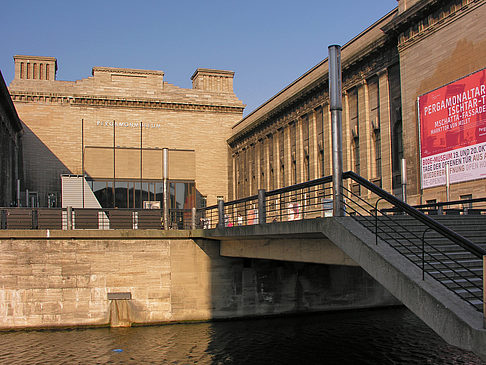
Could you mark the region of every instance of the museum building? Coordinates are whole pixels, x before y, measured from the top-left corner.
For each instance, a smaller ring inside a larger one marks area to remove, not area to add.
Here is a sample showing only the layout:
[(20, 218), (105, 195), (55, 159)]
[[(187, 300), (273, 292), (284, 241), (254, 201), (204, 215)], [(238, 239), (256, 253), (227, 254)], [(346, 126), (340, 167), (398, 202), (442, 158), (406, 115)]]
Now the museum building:
[[(56, 81), (57, 60), (51, 57), (15, 56), (15, 78), (8, 88), (23, 125), (23, 162), (25, 201), (45, 206), (61, 206), (139, 208), (162, 199), (164, 177), (169, 181), (170, 208), (198, 207), (256, 194), (259, 189), (272, 190), (332, 174), (331, 131), (328, 88), (328, 59), (324, 60), (242, 119), (244, 105), (233, 92), (233, 71), (198, 69), (192, 76), (192, 89), (179, 88), (166, 82), (162, 71), (99, 67), (93, 67), (92, 77), (75, 81)], [(404, 181), (408, 204), (446, 201), (446, 172), (450, 173), (450, 200), (482, 197), (486, 196), (486, 184), (481, 183), (486, 175), (486, 55), (485, 0), (399, 0), (397, 7), (342, 46), (343, 124), (343, 170), (352, 170), (396, 196), (402, 197)], [(346, 189), (361, 195), (359, 186), (347, 181)], [(328, 53), (324, 44), (321, 52)]]
[(90, 78), (74, 81), (60, 81), (56, 79), (57, 61), (54, 57), (23, 56), (14, 56), (15, 76), (9, 87), (11, 96), (24, 126), (23, 140), (26, 181), (22, 189), (28, 196), (29, 205), (50, 206), (64, 206), (102, 208), (144, 208), (149, 203), (162, 202), (164, 178), (168, 181), (170, 196), (170, 208), (178, 209), (216, 203), (217, 199), (227, 199), (228, 183), (228, 149), (226, 141), (234, 124), (241, 119), (244, 106), (233, 92), (234, 72), (210, 69), (197, 69), (192, 76), (192, 89), (180, 88), (164, 81), (164, 72), (160, 71), (104, 67), (94, 67)]
[[(482, 197), (486, 196), (486, 165), (473, 160), (486, 157), (481, 151), (486, 151), (486, 131), (485, 71), (486, 63), (486, 8), (484, 0), (398, 0), (398, 7), (377, 21), (343, 46), (341, 55), (342, 67), (343, 109), (342, 115), (343, 171), (352, 170), (397, 196), (402, 197), (402, 159), (405, 160), (406, 193), (409, 204), (446, 201), (445, 166), (450, 166), (450, 200)], [(271, 190), (332, 174), (331, 126), (328, 89), (328, 60), (324, 59), (235, 125), (228, 141), (232, 154), (232, 190), (229, 195), (234, 199), (256, 194), (259, 189)], [(468, 160), (453, 159), (454, 154), (470, 153), (477, 154)], [(361, 194), (359, 185), (346, 182), (346, 188), (356, 194)], [(432, 100), (440, 101), (445, 107), (439, 111)], [(441, 131), (437, 124), (447, 124)], [(323, 45), (322, 54), (328, 53)]]

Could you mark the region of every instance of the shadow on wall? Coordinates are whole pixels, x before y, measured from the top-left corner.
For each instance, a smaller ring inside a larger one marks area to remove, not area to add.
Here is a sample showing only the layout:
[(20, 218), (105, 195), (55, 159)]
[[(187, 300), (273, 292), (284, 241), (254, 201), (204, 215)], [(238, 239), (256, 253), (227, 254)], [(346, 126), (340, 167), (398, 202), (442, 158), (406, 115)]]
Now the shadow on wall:
[[(219, 252), (219, 242), (199, 240), (196, 245), (209, 257), (211, 265), (208, 269), (210, 273), (210, 299), (211, 317), (215, 319), (238, 317), (251, 317), (306, 313), (387, 306), (401, 304), (393, 296), (361, 268), (353, 266), (327, 265), (257, 259), (220, 257)], [(220, 348), (218, 333), (214, 333), (208, 346), (208, 350)]]
[(23, 154), (24, 166), (25, 186), (22, 190), (28, 189), (30, 191), (34, 191), (38, 193), (39, 203), (40, 206), (47, 206), (47, 193), (56, 193), (58, 197), (58, 203), (60, 207), (61, 189), (61, 180), (60, 175), (72, 173), (56, 156), (36, 135), (36, 134), (22, 122), (24, 130), (23, 141)]
[[(440, 62), (433, 73), (428, 78), (424, 78), (420, 84), (416, 97), (424, 93), (428, 92), (448, 83), (463, 77), (484, 67), (484, 60), (486, 57), (486, 41), (474, 43), (466, 39), (462, 39), (458, 41), (454, 50), (450, 55), (450, 57)], [(464, 57), (468, 57), (468, 62), (464, 62)], [(483, 65), (477, 67), (475, 65)]]

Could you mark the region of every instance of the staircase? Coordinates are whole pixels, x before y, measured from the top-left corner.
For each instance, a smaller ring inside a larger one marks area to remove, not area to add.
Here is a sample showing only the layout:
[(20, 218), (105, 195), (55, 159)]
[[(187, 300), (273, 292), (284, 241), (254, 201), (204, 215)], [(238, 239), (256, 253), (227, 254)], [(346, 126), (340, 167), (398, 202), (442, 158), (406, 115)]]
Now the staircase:
[[(467, 302), (479, 311), (483, 310), (483, 260), (458, 244), (430, 229), (424, 224), (412, 217), (405, 215), (387, 215), (376, 218), (371, 216), (359, 216), (354, 218), (373, 233), (377, 232), (379, 244), (388, 244), (407, 258), (415, 265), (423, 270), (423, 278), (427, 275), (433, 278)], [(468, 239), (482, 248), (486, 250), (486, 216), (471, 216), (463, 215), (461, 216), (435, 216), (434, 219), (451, 230)]]

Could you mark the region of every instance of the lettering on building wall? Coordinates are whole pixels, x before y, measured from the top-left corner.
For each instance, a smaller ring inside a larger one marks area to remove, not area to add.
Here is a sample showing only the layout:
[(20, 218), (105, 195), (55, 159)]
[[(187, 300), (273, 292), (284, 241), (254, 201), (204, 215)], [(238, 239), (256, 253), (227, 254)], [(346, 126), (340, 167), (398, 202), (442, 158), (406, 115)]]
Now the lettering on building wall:
[(102, 127), (112, 127), (112, 129), (114, 125), (116, 127), (137, 128), (161, 128), (161, 124), (156, 122), (155, 123), (149, 122), (137, 122), (119, 121), (121, 122), (113, 121), (96, 121), (96, 125)]

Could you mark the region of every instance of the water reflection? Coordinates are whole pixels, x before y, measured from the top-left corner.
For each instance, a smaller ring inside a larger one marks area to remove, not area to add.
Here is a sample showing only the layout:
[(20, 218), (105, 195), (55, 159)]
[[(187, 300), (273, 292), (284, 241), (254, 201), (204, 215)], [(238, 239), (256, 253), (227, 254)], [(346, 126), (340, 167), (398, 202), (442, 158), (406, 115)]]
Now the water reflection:
[[(5, 364), (46, 364), (75, 363), (172, 364), (371, 364), (483, 364), (476, 356), (446, 344), (405, 308), (381, 310), (333, 313), (295, 317), (193, 324), (171, 325), (152, 327), (50, 331), (11, 332), (0, 334), (0, 363)], [(113, 352), (120, 348), (123, 352)]]

